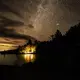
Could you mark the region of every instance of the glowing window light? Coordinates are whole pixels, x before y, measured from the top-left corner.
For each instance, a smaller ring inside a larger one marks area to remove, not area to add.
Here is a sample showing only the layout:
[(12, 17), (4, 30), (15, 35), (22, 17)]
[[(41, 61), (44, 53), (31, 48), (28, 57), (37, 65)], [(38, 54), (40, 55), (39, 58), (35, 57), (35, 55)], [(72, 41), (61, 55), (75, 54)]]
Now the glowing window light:
[(19, 52), (24, 53), (34, 53), (36, 50), (36, 46), (29, 45), (27, 46), (21, 51)]
[(26, 62), (34, 62), (36, 58), (36, 54), (32, 54), (35, 52), (36, 52), (36, 46), (32, 45), (27, 45), (27, 46), (22, 48), (22, 50), (20, 50), (20, 53), (25, 53), (23, 54), (23, 58), (24, 58)]

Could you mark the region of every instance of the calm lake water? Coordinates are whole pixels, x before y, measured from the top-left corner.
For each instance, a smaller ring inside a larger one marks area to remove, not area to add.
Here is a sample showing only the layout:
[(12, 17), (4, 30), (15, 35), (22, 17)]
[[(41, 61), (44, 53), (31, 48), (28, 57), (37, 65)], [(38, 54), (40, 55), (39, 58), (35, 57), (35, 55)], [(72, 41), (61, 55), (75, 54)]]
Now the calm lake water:
[(25, 63), (32, 62), (34, 62), (36, 59), (36, 54), (23, 54), (17, 55), (13, 54), (1, 55), (0, 53), (0, 65), (21, 65)]

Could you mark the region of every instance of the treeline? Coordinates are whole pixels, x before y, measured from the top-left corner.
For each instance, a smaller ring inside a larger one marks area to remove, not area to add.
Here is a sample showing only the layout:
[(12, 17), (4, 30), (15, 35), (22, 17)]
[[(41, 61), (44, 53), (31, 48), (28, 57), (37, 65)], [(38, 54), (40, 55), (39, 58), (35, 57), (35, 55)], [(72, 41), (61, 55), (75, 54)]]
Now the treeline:
[(79, 67), (80, 61), (80, 55), (79, 57), (80, 53), (80, 23), (76, 25), (71, 27), (66, 33), (65, 35), (62, 35), (60, 31), (58, 29), (55, 34), (56, 35), (51, 35), (50, 39), (49, 41), (45, 41), (40, 43), (37, 48), (37, 52), (35, 53), (38, 53), (40, 56), (39, 60), (40, 59), (41, 59), (40, 62), (41, 63), (48, 65), (53, 65), (57, 67), (62, 67), (62, 65), (64, 69), (64, 67), (67, 68), (71, 68), (71, 67), (75, 68), (77, 66), (79, 69), (80, 65)]

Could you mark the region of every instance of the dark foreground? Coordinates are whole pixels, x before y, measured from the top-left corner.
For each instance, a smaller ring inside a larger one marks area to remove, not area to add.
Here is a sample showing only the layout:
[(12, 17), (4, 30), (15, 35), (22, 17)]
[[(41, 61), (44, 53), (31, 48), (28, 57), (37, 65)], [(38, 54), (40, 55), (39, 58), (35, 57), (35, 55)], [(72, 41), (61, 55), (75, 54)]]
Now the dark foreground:
[(29, 64), (25, 67), (21, 67), (11, 66), (0, 66), (1, 71), (0, 71), (2, 76), (4, 76), (1, 78), (5, 79), (16, 80), (14, 79), (22, 80), (26, 80), (24, 79), (29, 80), (37, 79), (38, 80), (38, 79), (43, 80), (47, 80), (45, 79), (50, 80), (53, 78), (56, 80), (60, 78), (64, 78), (66, 76), (72, 76), (72, 74), (71, 69), (67, 68), (56, 68), (58, 67), (55, 68), (54, 66), (50, 68), (51, 67), (46, 66), (36, 65)]

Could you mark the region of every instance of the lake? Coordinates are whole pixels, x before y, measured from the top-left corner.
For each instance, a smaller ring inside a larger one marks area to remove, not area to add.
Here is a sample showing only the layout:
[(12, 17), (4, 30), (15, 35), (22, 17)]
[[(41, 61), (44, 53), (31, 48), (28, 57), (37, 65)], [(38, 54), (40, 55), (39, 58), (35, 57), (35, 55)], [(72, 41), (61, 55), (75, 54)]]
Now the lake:
[(22, 54), (18, 55), (12, 54), (1, 55), (0, 53), (0, 65), (21, 65), (25, 63), (34, 62), (36, 58), (36, 54)]

